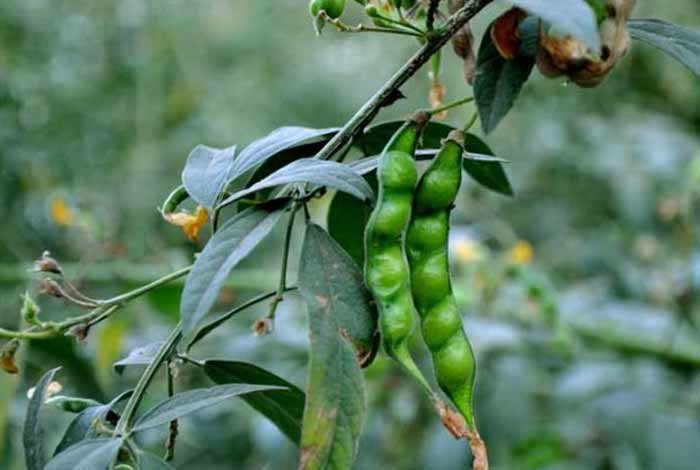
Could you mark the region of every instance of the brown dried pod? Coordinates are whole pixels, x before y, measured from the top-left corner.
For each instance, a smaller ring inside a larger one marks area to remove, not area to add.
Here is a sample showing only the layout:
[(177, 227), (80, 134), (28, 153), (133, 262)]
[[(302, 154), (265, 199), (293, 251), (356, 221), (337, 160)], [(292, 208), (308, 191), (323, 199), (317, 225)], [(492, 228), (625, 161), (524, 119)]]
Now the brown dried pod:
[(52, 279), (46, 278), (41, 280), (39, 284), (40, 292), (42, 294), (48, 295), (57, 298), (63, 298), (64, 294), (58, 283)]
[(34, 270), (37, 272), (45, 272), (57, 274), (61, 275), (63, 272), (62, 268), (56, 260), (50, 256), (50, 251), (44, 251), (41, 258), (35, 261), (34, 266)]

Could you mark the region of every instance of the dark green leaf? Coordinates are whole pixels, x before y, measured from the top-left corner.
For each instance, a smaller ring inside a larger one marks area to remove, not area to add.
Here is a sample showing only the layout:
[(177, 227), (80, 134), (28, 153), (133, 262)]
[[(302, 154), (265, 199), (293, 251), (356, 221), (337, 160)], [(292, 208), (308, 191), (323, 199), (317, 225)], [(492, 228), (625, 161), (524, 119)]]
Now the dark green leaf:
[(585, 0), (511, 0), (515, 5), (542, 19), (547, 22), (558, 32), (572, 36), (585, 42), (594, 51), (599, 51), (601, 46), (596, 15)]
[(507, 114), (513, 106), (524, 84), (528, 80), (535, 63), (535, 57), (519, 56), (512, 60), (505, 60), (496, 49), (488, 29), (483, 38), (478, 55), (476, 77), (474, 85), (475, 97), (484, 132), (488, 133), (495, 129), (500, 122)]
[(283, 387), (267, 385), (237, 384), (233, 385), (220, 385), (208, 388), (195, 389), (177, 394), (161, 402), (143, 414), (136, 423), (132, 431), (136, 432), (166, 424), (181, 417), (199, 410), (219, 403), (232, 397), (251, 393), (269, 390), (284, 390)]
[(101, 404), (95, 400), (78, 397), (71, 397), (59, 395), (46, 400), (45, 404), (53, 407), (59, 410), (71, 413), (79, 413), (90, 407), (97, 406)]
[(205, 208), (210, 209), (215, 205), (233, 165), (236, 152), (236, 145), (225, 149), (217, 149), (198, 144), (189, 155), (182, 176), (183, 185), (190, 197)]
[(335, 134), (338, 130), (337, 128), (317, 129), (313, 129), (301, 127), (282, 127), (274, 131), (265, 137), (255, 141), (248, 145), (237, 157), (229, 174), (229, 180), (234, 180), (244, 174), (248, 171), (260, 165), (270, 158), (286, 149), (296, 147), (313, 139)]
[(130, 390), (115, 397), (109, 404), (93, 406), (86, 409), (77, 415), (68, 427), (61, 440), (54, 451), (54, 456), (83, 440), (97, 438), (98, 435), (94, 427), (96, 420), (113, 425), (115, 424), (118, 416), (113, 413), (114, 406), (121, 401), (131, 396), (132, 391)]
[(45, 470), (107, 470), (114, 462), (123, 443), (122, 439), (114, 438), (99, 438), (86, 440), (74, 445), (57, 455), (46, 465)]
[(83, 440), (98, 437), (92, 424), (97, 420), (101, 420), (103, 416), (109, 411), (109, 405), (101, 405), (88, 408), (77, 415), (69, 425), (61, 440), (54, 451), (54, 456)]
[(347, 165), (335, 162), (307, 158), (294, 161), (260, 181), (245, 189), (238, 191), (223, 201), (222, 205), (229, 204), (245, 196), (267, 188), (292, 183), (312, 183), (345, 192), (364, 200), (373, 200), (374, 194), (363, 178)]
[(121, 375), (127, 366), (138, 365), (144, 366), (150, 364), (153, 359), (164, 343), (163, 341), (151, 343), (133, 350), (128, 353), (127, 357), (116, 362), (113, 366), (117, 374)]
[(306, 303), (309, 315), (310, 343), (310, 360), (306, 407), (304, 413), (301, 444), (302, 448), (299, 468), (303, 470), (351, 468), (357, 451), (358, 440), (365, 414), (365, 395), (362, 375), (355, 350), (346, 332), (342, 331), (339, 312), (345, 311), (348, 306), (343, 298), (345, 294), (338, 291), (336, 268), (328, 264), (327, 259), (335, 258), (334, 249), (330, 243), (331, 239), (317, 226), (309, 224), (303, 247), (298, 279), (300, 292)]
[(694, 73), (700, 76), (700, 31), (655, 19), (636, 19), (630, 21), (628, 25), (631, 36), (635, 39), (656, 47), (676, 59)]
[(25, 456), (26, 470), (43, 470), (45, 465), (46, 459), (43, 440), (44, 436), (43, 429), (40, 422), (40, 412), (46, 398), (47, 389), (53, 378), (60, 368), (55, 368), (44, 374), (34, 389), (34, 392), (29, 402), (24, 423), (23, 436), (23, 441)]
[(183, 337), (195, 331), (203, 317), (207, 314), (214, 304), (223, 285), (232, 269), (244, 258), (269, 234), (281, 217), (283, 210), (274, 207), (268, 208), (260, 206), (251, 208), (237, 214), (225, 223), (212, 237), (203, 251), (197, 258), (193, 268), (186, 281), (181, 302), (181, 317), (183, 324)]
[[(476, 157), (478, 158), (463, 158), (463, 168), (474, 180), (486, 188), (505, 195), (510, 196), (514, 195), (511, 185), (500, 160), (490, 161)], [(483, 155), (493, 155), (493, 153), (486, 143), (476, 136), (472, 134), (466, 134), (464, 147), (468, 157), (472, 154)]]
[[(354, 259), (358, 266), (364, 266), (364, 235), (365, 227), (371, 213), (371, 207), (344, 193), (337, 193), (331, 201), (327, 214), (327, 226), (329, 233), (350, 256)], [(368, 173), (364, 178), (376, 191), (377, 185), (375, 170), (377, 166), (378, 158), (369, 159), (362, 159), (366, 162), (361, 170)], [(362, 161), (351, 163), (353, 165)]]
[(240, 397), (257, 411), (265, 416), (272, 422), (293, 442), (298, 445), (300, 440), (305, 398), (304, 392), (294, 385), (282, 378), (266, 370), (249, 363), (220, 360), (205, 360), (204, 369), (210, 379), (219, 384), (232, 384), (247, 383), (280, 386), (286, 390), (264, 391)]
[(175, 470), (172, 466), (163, 460), (162, 458), (150, 453), (142, 451), (138, 453), (138, 470)]

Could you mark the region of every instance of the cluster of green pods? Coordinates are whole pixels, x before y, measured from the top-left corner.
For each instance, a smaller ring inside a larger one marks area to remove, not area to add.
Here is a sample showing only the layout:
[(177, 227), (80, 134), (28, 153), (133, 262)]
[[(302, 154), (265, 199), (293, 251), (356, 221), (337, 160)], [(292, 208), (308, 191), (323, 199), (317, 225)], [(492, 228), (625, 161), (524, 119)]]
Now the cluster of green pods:
[(428, 389), (432, 390), (411, 357), (408, 344), (415, 327), (414, 310), (419, 314), (423, 339), (431, 353), (436, 378), (439, 386), (455, 405), (465, 420), (469, 430), (476, 430), (472, 402), (475, 374), (475, 363), (473, 351), (463, 330), (461, 317), (450, 283), (448, 251), (449, 219), (461, 183), (464, 134), (453, 131), (443, 142), (442, 147), (418, 182), (414, 153), (419, 136), (429, 116), (419, 113), (403, 125), (390, 141), (380, 157), (377, 175), (379, 195), (365, 232), (365, 280), (377, 303), (384, 350)]

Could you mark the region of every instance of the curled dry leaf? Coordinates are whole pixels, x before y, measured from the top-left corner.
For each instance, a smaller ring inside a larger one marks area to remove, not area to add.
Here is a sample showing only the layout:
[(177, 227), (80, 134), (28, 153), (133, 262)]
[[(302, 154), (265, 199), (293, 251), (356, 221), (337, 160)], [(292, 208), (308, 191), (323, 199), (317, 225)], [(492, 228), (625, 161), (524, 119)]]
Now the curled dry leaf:
[[(459, 57), (463, 59), (463, 71), (465, 80), (470, 86), (474, 83), (476, 72), (476, 56), (474, 50), (474, 36), (470, 24), (466, 23), (451, 39), (454, 52)], [(450, 0), (448, 6), (451, 14), (464, 6), (466, 0)]]
[(605, 0), (605, 17), (601, 18), (599, 28), (602, 47), (600, 55), (592, 53), (582, 41), (571, 37), (556, 37), (548, 34), (542, 26), (540, 30), (540, 44), (537, 60), (538, 69), (546, 76), (550, 77), (567, 76), (575, 83), (583, 87), (594, 87), (601, 83), (620, 60), (628, 52), (630, 45), (630, 39), (627, 24), (637, 0)]
[(170, 224), (180, 227), (190, 241), (197, 241), (199, 232), (208, 220), (208, 212), (203, 206), (198, 206), (194, 215), (186, 212), (166, 213), (163, 214), (163, 218)]
[[(443, 84), (439, 80), (435, 79), (431, 82), (431, 87), (429, 93), (429, 101), (432, 108), (436, 108), (442, 106), (444, 102), (445, 88)], [(448, 113), (447, 111), (443, 111), (434, 115), (435, 119), (443, 120), (447, 118)]]
[(518, 28), (520, 24), (527, 16), (526, 12), (518, 8), (512, 8), (495, 20), (490, 30), (490, 33), (494, 44), (500, 55), (507, 60), (514, 60), (517, 56), (521, 48), (522, 42)]
[(19, 373), (19, 369), (16, 362), (16, 353), (18, 349), (20, 344), (17, 339), (13, 339), (5, 344), (0, 352), (0, 368), (7, 373), (15, 375)]

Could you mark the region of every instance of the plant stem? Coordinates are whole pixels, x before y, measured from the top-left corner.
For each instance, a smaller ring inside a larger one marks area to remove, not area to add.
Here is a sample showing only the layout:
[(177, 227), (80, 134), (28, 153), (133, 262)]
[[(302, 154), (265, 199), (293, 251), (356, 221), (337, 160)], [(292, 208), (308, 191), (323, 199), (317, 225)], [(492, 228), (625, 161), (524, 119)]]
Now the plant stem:
[(111, 305), (118, 304), (129, 301), (146, 293), (154, 289), (186, 275), (192, 270), (193, 265), (190, 265), (160, 278), (146, 285), (121, 295), (100, 302), (101, 305)]
[(432, 115), (439, 114), (443, 112), (468, 103), (474, 101), (474, 97), (468, 97), (449, 103), (443, 105), (439, 107), (428, 110), (426, 111)]
[(140, 404), (147, 389), (160, 366), (168, 357), (171, 352), (182, 338), (182, 330), (181, 323), (180, 322), (170, 334), (140, 378), (129, 400), (126, 405), (114, 431), (114, 436), (125, 436), (130, 433), (135, 414)]
[(390, 97), (404, 84), (439, 50), (443, 47), (458, 30), (485, 7), (494, 0), (472, 0), (450, 17), (443, 27), (432, 32), (429, 36), (427, 43), (406, 63), (367, 101), (345, 125), (321, 150), (315, 158), (326, 160), (330, 158), (364, 128), (377, 114)]
[(271, 303), (267, 319), (274, 320), (277, 308), (280, 302), (283, 300), (286, 287), (287, 270), (291, 240), (295, 217), (296, 213), (300, 206), (297, 202), (292, 207), (290, 217), (286, 231), (284, 248), (281, 267), (280, 268), (280, 278), (278, 287), (276, 294)]
[(472, 116), (465, 126), (463, 130), (466, 133), (470, 131), (473, 126), (476, 122), (479, 116), (477, 110)]
[[(267, 293), (259, 295), (221, 315), (200, 328), (185, 349), (187, 352), (197, 343), (219, 326), (234, 316), (248, 308), (271, 298), (277, 294), (277, 291), (272, 291)], [(289, 292), (297, 289), (297, 287), (287, 287), (284, 292)]]
[[(172, 461), (174, 458), (175, 445), (178, 432), (178, 422), (177, 419), (171, 421), (169, 425), (169, 431), (165, 446), (166, 448), (166, 452), (164, 458), (165, 462)], [(167, 384), (167, 392), (170, 399), (174, 394), (174, 375), (172, 370), (173, 362), (169, 360), (166, 364)]]

